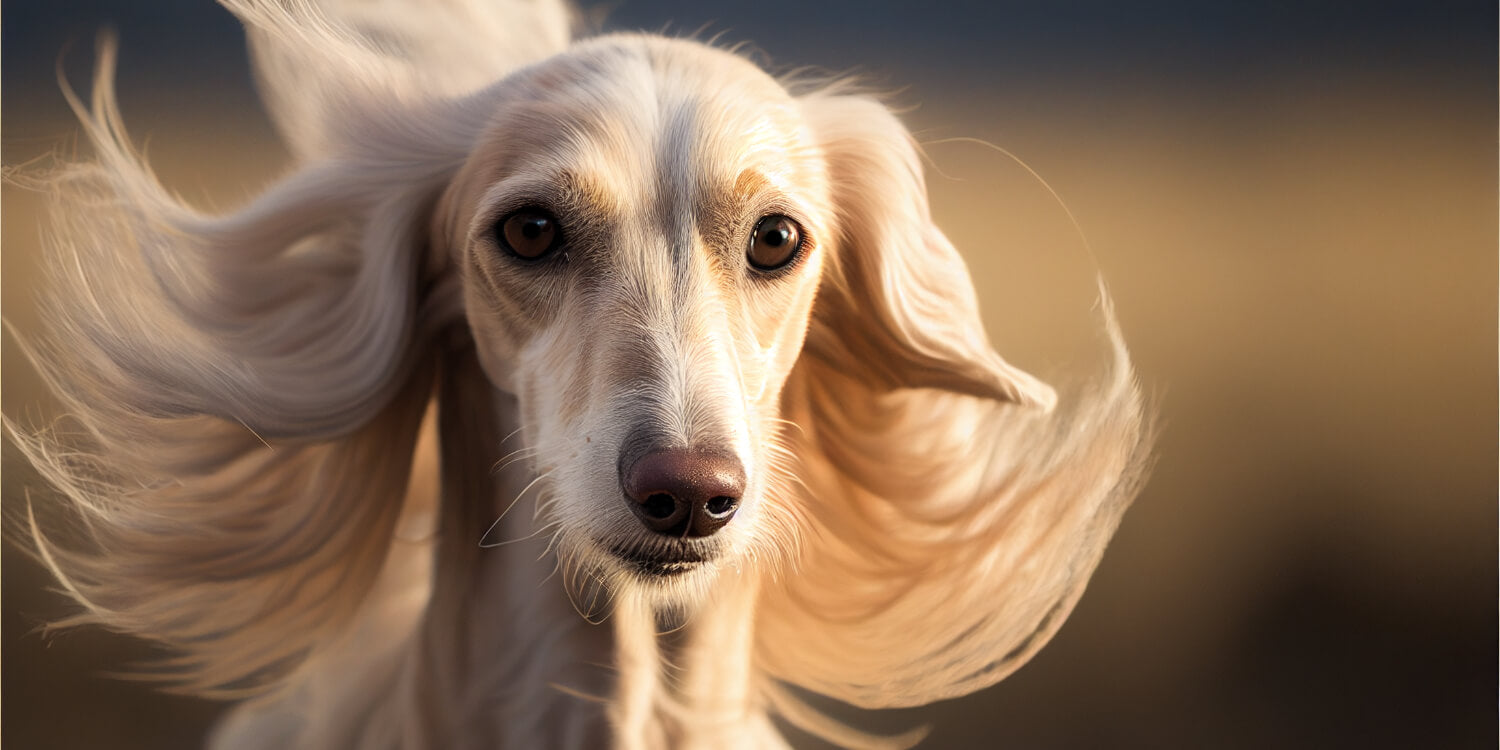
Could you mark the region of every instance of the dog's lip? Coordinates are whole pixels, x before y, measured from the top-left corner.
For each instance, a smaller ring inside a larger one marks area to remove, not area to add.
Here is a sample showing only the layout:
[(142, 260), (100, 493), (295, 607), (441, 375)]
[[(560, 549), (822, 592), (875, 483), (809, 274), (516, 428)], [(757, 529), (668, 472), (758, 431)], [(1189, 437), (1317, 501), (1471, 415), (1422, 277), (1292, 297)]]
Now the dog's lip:
[(610, 553), (639, 572), (651, 576), (666, 577), (683, 574), (694, 569), (711, 558), (700, 551), (686, 546), (668, 550), (648, 551), (639, 547), (623, 545), (609, 546)]

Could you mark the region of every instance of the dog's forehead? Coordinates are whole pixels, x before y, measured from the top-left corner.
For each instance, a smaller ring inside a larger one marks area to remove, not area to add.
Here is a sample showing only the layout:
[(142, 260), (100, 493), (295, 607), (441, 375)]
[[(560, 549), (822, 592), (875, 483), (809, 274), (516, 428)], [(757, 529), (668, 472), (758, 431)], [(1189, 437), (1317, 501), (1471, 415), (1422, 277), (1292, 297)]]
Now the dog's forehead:
[(733, 188), (747, 171), (788, 190), (812, 180), (804, 172), (818, 168), (811, 136), (796, 101), (769, 75), (737, 56), (696, 43), (626, 37), (582, 47), (535, 67), (517, 86), (516, 95), (503, 102), (495, 134), (533, 168), (591, 172), (599, 182), (618, 190), (668, 184), (677, 188)]

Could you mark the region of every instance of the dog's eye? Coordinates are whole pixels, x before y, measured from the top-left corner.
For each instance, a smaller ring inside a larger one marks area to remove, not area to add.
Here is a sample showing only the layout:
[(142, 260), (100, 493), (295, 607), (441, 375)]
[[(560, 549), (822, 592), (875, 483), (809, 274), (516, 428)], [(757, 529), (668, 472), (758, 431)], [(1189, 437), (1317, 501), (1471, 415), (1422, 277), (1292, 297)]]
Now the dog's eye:
[(769, 271), (783, 267), (795, 258), (802, 245), (802, 232), (800, 227), (794, 220), (782, 215), (769, 215), (760, 219), (754, 229), (747, 253), (750, 264), (758, 270)]
[(522, 259), (535, 260), (544, 256), (557, 247), (561, 237), (556, 220), (546, 212), (536, 208), (528, 208), (513, 212), (503, 219), (497, 227), (496, 238), (502, 249)]

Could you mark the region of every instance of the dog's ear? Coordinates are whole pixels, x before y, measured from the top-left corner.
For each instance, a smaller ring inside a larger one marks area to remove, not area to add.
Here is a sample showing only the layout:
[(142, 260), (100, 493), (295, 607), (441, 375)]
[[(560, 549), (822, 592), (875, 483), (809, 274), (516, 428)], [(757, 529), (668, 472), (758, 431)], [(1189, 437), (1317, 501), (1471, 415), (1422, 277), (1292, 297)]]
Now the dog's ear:
[(303, 165), (244, 207), (227, 215), (204, 215), (183, 204), (158, 182), (126, 137), (112, 93), (113, 46), (105, 43), (90, 106), (69, 95), (96, 156), (33, 180), (53, 201), (45, 245), (52, 272), (48, 336), (32, 350), (38, 368), (70, 417), (70, 434), (13, 430), (15, 442), (57, 494), (47, 513), (72, 512), (74, 535), (55, 544), (37, 530), (62, 528), (45, 517), (31, 528), (39, 556), (92, 622), (159, 641), (177, 652), (180, 670), (157, 677), (206, 694), (234, 695), (273, 683), (334, 638), (357, 610), (382, 568), (403, 503), (417, 431), (433, 393), (432, 311), (453, 307), (429, 304), (436, 282), (421, 273), (434, 203), (469, 150), (460, 122), (440, 111), (393, 111), (333, 156)]
[(836, 248), (820, 289), (804, 352), (841, 372), (857, 375), (876, 388), (933, 388), (1047, 408), (1056, 403), (1053, 389), (1003, 360), (990, 346), (980, 318), (974, 288), (963, 260), (931, 219), (920, 161), (907, 131), (881, 103), (859, 96), (815, 95), (803, 98), (802, 107), (816, 133), (827, 162), (838, 232)]
[(371, 117), (380, 118), (388, 107), (470, 94), (524, 65), (563, 50), (569, 42), (571, 19), (569, 4), (558, 0), (448, 0), (432, 3), (287, 2), (283, 0), (221, 0), (245, 24), (257, 86), (275, 124), (292, 151), (301, 158), (326, 154)]
[[(1004, 362), (988, 347), (965, 266), (929, 217), (917, 154), (902, 126), (873, 99), (819, 93), (802, 100), (827, 157), (840, 229), (803, 354), (782, 396), (783, 450), (792, 460), (793, 490), (765, 499), (768, 512), (796, 527), (796, 574), (765, 580), (756, 612), (757, 663), (777, 679), (866, 708), (912, 706), (957, 697), (992, 684), (1021, 666), (1054, 634), (1078, 599), (1141, 475), (1145, 454), (1144, 415), (1129, 358), (1106, 301), (1103, 307), (1113, 354), (1110, 371), (1094, 385), (1072, 391), (1059, 409), (1015, 408), (1016, 403), (1052, 406), (1053, 391)], [(793, 701), (782, 716), (821, 736), (835, 737)]]

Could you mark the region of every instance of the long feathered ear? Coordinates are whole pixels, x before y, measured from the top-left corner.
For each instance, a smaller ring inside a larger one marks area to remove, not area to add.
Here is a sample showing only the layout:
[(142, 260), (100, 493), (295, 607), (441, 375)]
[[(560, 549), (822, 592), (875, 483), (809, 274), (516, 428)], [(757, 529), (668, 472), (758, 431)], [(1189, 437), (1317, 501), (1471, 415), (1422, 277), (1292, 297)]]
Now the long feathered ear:
[(568, 5), (560, 0), (446, 0), (442, 2), (362, 2), (346, 0), (220, 0), (246, 24), (258, 89), (283, 137), (298, 157), (323, 154), (339, 145), (369, 117), (378, 117), (393, 103), (459, 97), (489, 85), (515, 69), (563, 50), (569, 42), (572, 20)]
[(842, 371), (858, 373), (871, 384), (883, 388), (928, 387), (1048, 408), (1056, 402), (1051, 388), (1004, 361), (991, 347), (981, 322), (975, 294), (965, 263), (930, 218), (921, 165), (909, 135), (896, 118), (879, 102), (856, 96), (815, 96), (803, 99), (803, 109), (815, 129), (827, 159), (838, 227), (837, 247), (822, 285), (804, 353)]
[[(113, 46), (104, 44), (91, 107), (72, 100), (95, 153), (94, 161), (68, 165), (34, 181), (52, 200), (45, 247), (54, 280), (48, 299), (48, 337), (32, 350), (39, 370), (60, 397), (74, 430), (33, 433), (12, 427), (11, 436), (63, 502), (30, 523), (36, 551), (85, 612), (75, 619), (158, 640), (180, 655), (158, 676), (183, 690), (228, 697), (274, 684), (336, 634), (359, 605), (382, 565), (403, 500), (416, 434), (433, 389), (429, 340), (452, 305), (432, 304), (437, 281), (420, 273), (432, 205), (469, 149), (462, 118), (395, 109), (331, 158), (307, 164), (234, 214), (207, 217), (180, 203), (160, 185), (126, 139), (112, 93)], [(56, 534), (66, 517), (73, 533)]]
[[(983, 338), (969, 281), (952, 249), (929, 223), (914, 153), (895, 119), (873, 100), (825, 95), (806, 105), (825, 144), (843, 223), (834, 278), (817, 299), (809, 345), (783, 390), (782, 415), (793, 427), (780, 436), (800, 493), (778, 498), (801, 524), (796, 568), (763, 585), (757, 619), (757, 662), (770, 676), (864, 707), (911, 706), (963, 695), (996, 682), (1022, 665), (1056, 632), (1081, 593), (1122, 515), (1138, 488), (1149, 443), (1138, 387), (1107, 297), (1102, 298), (1112, 366), (1094, 385), (1067, 393), (1056, 409), (1027, 408), (1026, 403), (1051, 405), (1052, 391), (1000, 361)], [(768, 694), (786, 718), (825, 735), (828, 726), (773, 686)]]

